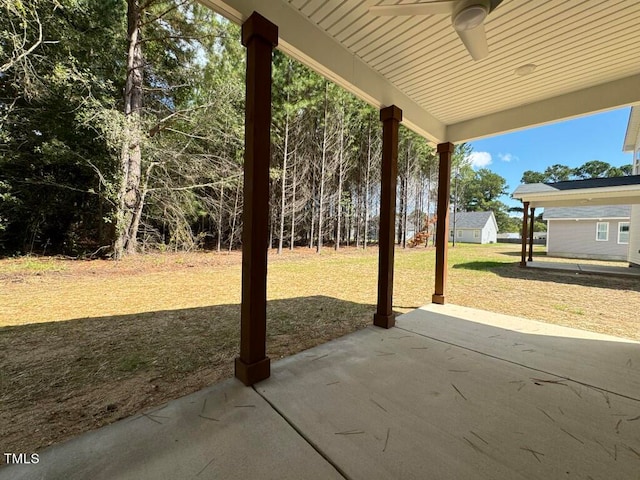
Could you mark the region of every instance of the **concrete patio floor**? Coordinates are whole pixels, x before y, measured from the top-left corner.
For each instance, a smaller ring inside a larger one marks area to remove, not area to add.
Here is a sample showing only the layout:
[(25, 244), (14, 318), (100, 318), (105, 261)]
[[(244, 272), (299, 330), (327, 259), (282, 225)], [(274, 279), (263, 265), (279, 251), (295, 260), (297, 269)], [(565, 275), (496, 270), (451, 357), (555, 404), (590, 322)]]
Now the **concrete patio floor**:
[(640, 268), (604, 265), (599, 265), (580, 263), (566, 263), (554, 262), (532, 261), (527, 263), (527, 268), (532, 268), (546, 270), (564, 271), (573, 273), (599, 275), (614, 276), (631, 277), (640, 278)]
[(37, 464), (0, 467), (0, 479), (306, 479), (310, 478), (389, 479), (640, 479), (640, 344), (628, 340), (460, 307), (431, 305), (399, 317), (397, 327), (389, 330), (371, 327), (274, 363), (271, 378), (249, 389), (233, 379), (43, 451)]

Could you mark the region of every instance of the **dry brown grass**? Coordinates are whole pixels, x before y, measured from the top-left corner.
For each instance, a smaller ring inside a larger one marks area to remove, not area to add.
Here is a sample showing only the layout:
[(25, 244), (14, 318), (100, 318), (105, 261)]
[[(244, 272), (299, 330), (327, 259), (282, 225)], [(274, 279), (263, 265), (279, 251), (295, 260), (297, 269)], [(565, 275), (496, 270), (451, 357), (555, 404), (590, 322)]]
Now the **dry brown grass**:
[[(240, 254), (211, 253), (146, 255), (119, 262), (24, 258), (0, 260), (0, 451), (32, 451), (185, 394), (229, 376), (237, 349), (240, 290)], [(640, 304), (640, 280), (518, 269), (518, 245), (458, 246), (450, 251), (450, 276), (448, 302), (561, 324), (640, 340), (640, 323), (636, 312)], [(305, 248), (269, 258), (269, 355), (275, 360), (357, 329), (370, 322), (376, 297), (377, 249), (362, 251), (347, 249), (337, 253), (328, 249), (319, 257)], [(395, 306), (400, 312), (428, 303), (433, 289), (434, 251), (418, 248), (396, 253)]]

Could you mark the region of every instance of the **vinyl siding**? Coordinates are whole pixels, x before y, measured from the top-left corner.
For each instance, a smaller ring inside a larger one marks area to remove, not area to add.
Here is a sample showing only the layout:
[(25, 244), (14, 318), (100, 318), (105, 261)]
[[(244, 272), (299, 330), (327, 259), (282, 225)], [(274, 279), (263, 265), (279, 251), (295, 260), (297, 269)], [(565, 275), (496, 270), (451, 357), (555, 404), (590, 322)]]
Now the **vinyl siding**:
[(630, 228), (629, 255), (629, 262), (640, 266), (640, 205), (633, 205), (632, 208)]
[(602, 219), (601, 222), (609, 222), (609, 232), (607, 241), (596, 241), (596, 225), (599, 220), (548, 220), (548, 226), (547, 253), (552, 256), (601, 259), (608, 260), (627, 260), (629, 245), (617, 243), (618, 235), (618, 223), (625, 220), (613, 219)]
[[(628, 262), (640, 266), (640, 205), (632, 205), (630, 229), (629, 254)], [(634, 164), (634, 174), (640, 175), (640, 130), (636, 141), (634, 156), (635, 161)]]
[[(462, 232), (462, 236), (456, 236), (455, 241), (462, 243), (474, 243), (478, 244), (495, 243), (497, 242), (497, 232), (492, 221), (489, 221), (485, 227), (481, 229), (465, 229), (459, 228), (455, 230), (458, 232)], [(480, 234), (478, 238), (474, 238), (474, 231), (480, 231)], [(450, 229), (449, 241), (454, 241), (451, 235), (452, 229)]]
[[(455, 241), (462, 243), (474, 243), (478, 244), (481, 243), (482, 234), (479, 238), (474, 238), (474, 230), (480, 230), (478, 229), (462, 229), (458, 228), (455, 232), (461, 232), (463, 236), (459, 236), (458, 237), (459, 233), (456, 234)], [(449, 241), (454, 241), (450, 234)], [(450, 232), (451, 234), (451, 229)]]
[(495, 225), (493, 221), (489, 221), (485, 227), (482, 232), (482, 244), (491, 243), (497, 243), (497, 230)]

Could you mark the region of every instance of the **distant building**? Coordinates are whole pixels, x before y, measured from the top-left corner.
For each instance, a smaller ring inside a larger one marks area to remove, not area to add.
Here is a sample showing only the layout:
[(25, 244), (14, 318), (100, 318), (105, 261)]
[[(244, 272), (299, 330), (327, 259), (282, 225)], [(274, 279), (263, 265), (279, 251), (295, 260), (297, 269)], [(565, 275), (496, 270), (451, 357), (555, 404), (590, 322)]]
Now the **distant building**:
[(631, 206), (618, 205), (611, 206), (546, 207), (542, 218), (548, 222), (547, 253), (552, 256), (627, 261), (629, 247)]
[(521, 237), (520, 238), (520, 233), (516, 232), (507, 232), (505, 233), (498, 233), (497, 235), (497, 239), (500, 240), (515, 240), (519, 241)]
[(596, 258), (620, 260), (627, 260), (631, 266), (640, 266), (640, 107), (634, 106), (631, 111), (623, 146), (623, 151), (633, 153), (632, 168), (632, 175), (626, 176), (542, 183), (523, 184), (517, 187), (512, 197), (521, 201), (531, 209), (545, 208), (543, 217), (548, 223), (547, 252), (551, 255), (579, 258)]
[(449, 241), (453, 241), (455, 235), (455, 242), (484, 244), (497, 242), (497, 223), (493, 212), (456, 212), (454, 221), (453, 212), (450, 216), (449, 221), (450, 226)]
[[(640, 175), (640, 106), (634, 106), (631, 110), (623, 146), (623, 152), (633, 153), (632, 168), (633, 175)], [(630, 265), (640, 266), (640, 204), (633, 204), (631, 210), (631, 226), (632, 234), (630, 240), (628, 258)]]

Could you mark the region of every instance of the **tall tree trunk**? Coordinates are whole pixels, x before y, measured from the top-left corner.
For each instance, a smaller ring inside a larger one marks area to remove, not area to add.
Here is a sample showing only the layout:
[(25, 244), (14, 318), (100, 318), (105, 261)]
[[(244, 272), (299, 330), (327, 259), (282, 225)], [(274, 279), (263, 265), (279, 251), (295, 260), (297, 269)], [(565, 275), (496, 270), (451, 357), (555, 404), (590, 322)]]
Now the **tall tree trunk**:
[(368, 127), (368, 140), (367, 159), (365, 177), (364, 204), (364, 229), (363, 248), (366, 249), (368, 245), (370, 206), (370, 201), (369, 196), (370, 190), (371, 158), (372, 139), (371, 138), (371, 118)]
[(425, 249), (429, 244), (429, 238), (431, 234), (431, 218), (430, 214), (431, 210), (431, 167), (430, 164), (428, 168), (427, 179), (427, 197), (426, 201), (427, 221), (427, 228), (429, 234), (425, 243)]
[(336, 216), (337, 214), (336, 227), (335, 250), (340, 250), (341, 233), (342, 195), (344, 168), (343, 162), (344, 158), (344, 111), (341, 116), (340, 138), (339, 155), (338, 176), (337, 209)]
[[(289, 114), (288, 111), (285, 115), (284, 138), (284, 145), (283, 160), (281, 180), (281, 195), (280, 228), (277, 254), (282, 254), (284, 233), (285, 215), (286, 184), (286, 176), (288, 156), (289, 154), (288, 150), (289, 136)], [(289, 102), (289, 92), (287, 91), (286, 99), (288, 108)]]
[(355, 218), (356, 222), (355, 229), (356, 229), (355, 234), (356, 248), (360, 250), (361, 244), (361, 238), (362, 216), (362, 197), (361, 192), (362, 186), (360, 177), (359, 179), (358, 191)]
[(228, 251), (231, 252), (233, 248), (235, 235), (236, 225), (238, 214), (238, 208), (240, 189), (240, 180), (237, 180), (236, 196), (235, 197), (234, 208), (232, 218), (232, 225), (230, 237), (229, 242), (229, 246)]
[(414, 206), (415, 204), (413, 219), (412, 219), (414, 227), (414, 237), (422, 230), (423, 204), (422, 192), (424, 187), (424, 180), (422, 172), (420, 171), (418, 178), (415, 184), (416, 187), (414, 195), (415, 201)]
[(325, 103), (323, 129), (322, 151), (319, 198), (318, 227), (316, 252), (320, 253), (322, 248), (323, 234), (323, 221), (324, 185), (326, 165), (327, 142), (328, 128), (327, 130), (328, 118), (328, 82), (325, 82)]
[(315, 221), (316, 201), (316, 180), (315, 169), (313, 169), (311, 177), (312, 186), (311, 201), (311, 219), (309, 241), (309, 248), (312, 249), (314, 244)]
[(294, 158), (292, 188), (292, 199), (291, 206), (292, 204), (291, 215), (290, 242), (290, 250), (294, 250), (295, 240), (295, 232), (296, 210), (296, 196), (297, 180), (296, 176), (297, 170), (297, 152), (294, 148)]
[(270, 231), (268, 248), (269, 250), (273, 248), (274, 228), (275, 221), (274, 215), (276, 214), (272, 214), (271, 216), (270, 214)]
[(402, 219), (403, 225), (402, 248), (406, 248), (407, 238), (408, 216), (409, 191), (410, 189), (410, 175), (411, 167), (410, 163), (411, 157), (411, 150), (412, 144), (409, 140), (407, 151), (407, 159), (405, 173), (404, 196), (403, 207), (404, 207)]
[(349, 207), (345, 216), (344, 240), (345, 245), (348, 247), (350, 246), (351, 237), (352, 219), (353, 207), (352, 198), (350, 194), (349, 203)]
[(217, 252), (221, 251), (222, 224), (223, 214), (224, 192), (224, 185), (225, 184), (221, 183), (220, 190), (220, 201), (218, 221), (217, 236)]
[(143, 77), (144, 61), (141, 40), (140, 24), (143, 13), (139, 4), (139, 0), (128, 0), (127, 20), (128, 26), (127, 74), (124, 95), (124, 112), (126, 119), (124, 133), (124, 139), (120, 157), (121, 178), (118, 199), (118, 210), (116, 214), (116, 236), (114, 244), (114, 259), (121, 259), (125, 253), (130, 254), (136, 252), (138, 227), (143, 206), (141, 191), (141, 115), (143, 96)]
[(397, 224), (397, 237), (396, 242), (398, 245), (402, 245), (403, 233), (403, 228), (404, 224), (403, 220), (404, 206), (404, 202), (405, 196), (404, 194), (406, 186), (406, 179), (402, 173), (400, 179), (399, 211), (398, 219)]

